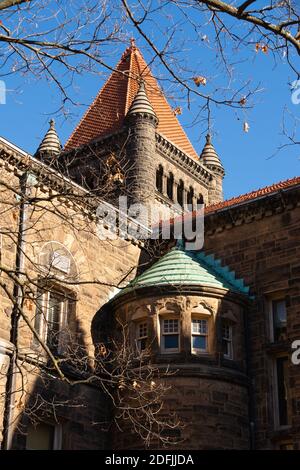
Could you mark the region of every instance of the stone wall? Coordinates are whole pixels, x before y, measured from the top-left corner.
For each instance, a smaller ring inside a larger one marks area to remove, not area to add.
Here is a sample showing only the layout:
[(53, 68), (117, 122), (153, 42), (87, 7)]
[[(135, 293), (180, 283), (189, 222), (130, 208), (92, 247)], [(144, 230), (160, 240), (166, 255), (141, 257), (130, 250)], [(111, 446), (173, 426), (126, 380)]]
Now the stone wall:
[[(230, 212), (225, 210), (206, 216), (205, 250), (212, 253), (231, 269), (235, 270), (236, 276), (244, 279), (246, 285), (250, 286), (254, 299), (252, 309), (249, 313), (250, 335), (250, 351), (254, 390), (255, 428), (256, 447), (262, 449), (278, 449), (282, 445), (291, 444), (295, 449), (299, 448), (300, 436), (300, 394), (299, 390), (300, 372), (299, 366), (293, 365), (289, 359), (288, 368), (288, 385), (290, 425), (284, 428), (278, 428), (274, 417), (276, 405), (273, 365), (275, 358), (281, 355), (290, 355), (292, 341), (300, 338), (299, 310), (300, 306), (300, 283), (299, 270), (300, 248), (299, 244), (300, 222), (299, 191), (296, 187), (288, 193), (272, 195), (264, 200), (256, 201), (237, 207), (230, 208)], [(270, 333), (270, 319), (269, 302), (274, 298), (285, 298), (287, 310), (287, 340), (277, 345), (271, 344)]]

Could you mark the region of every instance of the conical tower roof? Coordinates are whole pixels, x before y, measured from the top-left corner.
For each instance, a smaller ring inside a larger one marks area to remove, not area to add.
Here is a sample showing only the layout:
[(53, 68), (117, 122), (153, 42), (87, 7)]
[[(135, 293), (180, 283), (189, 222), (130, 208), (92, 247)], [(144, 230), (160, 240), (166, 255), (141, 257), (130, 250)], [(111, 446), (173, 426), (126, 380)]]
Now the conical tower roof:
[(115, 298), (137, 289), (148, 287), (171, 286), (188, 286), (209, 287), (223, 289), (245, 295), (249, 295), (249, 287), (245, 285), (242, 279), (237, 279), (234, 272), (227, 267), (223, 267), (220, 260), (216, 259), (213, 255), (207, 255), (202, 251), (196, 252), (186, 251), (185, 249), (176, 247), (170, 251), (143, 273), (132, 281), (127, 287), (117, 294)]
[(220, 159), (211, 141), (211, 135), (207, 133), (206, 139), (206, 143), (200, 155), (200, 160), (203, 164), (209, 168), (214, 167), (216, 167), (224, 171), (224, 169)]
[(50, 126), (42, 141), (37, 150), (35, 156), (43, 157), (43, 156), (47, 155), (51, 156), (55, 156), (59, 155), (60, 152), (62, 147), (57, 133), (55, 127), (55, 122), (52, 118), (49, 122)]
[(148, 99), (159, 121), (157, 131), (159, 133), (182, 151), (194, 159), (198, 160), (198, 156), (169, 104), (163, 94), (156, 80), (153, 76), (144, 58), (132, 40), (131, 46), (126, 49), (122, 56), (120, 61), (91, 105), (68, 140), (65, 146), (65, 150), (70, 150), (106, 136), (117, 131), (121, 130), (124, 124), (124, 120), (139, 89), (139, 83), (143, 80)]
[(131, 105), (127, 114), (127, 116), (129, 116), (141, 113), (143, 114), (147, 114), (151, 115), (157, 119), (157, 117), (153, 108), (146, 93), (144, 81), (142, 80), (140, 83), (139, 89)]

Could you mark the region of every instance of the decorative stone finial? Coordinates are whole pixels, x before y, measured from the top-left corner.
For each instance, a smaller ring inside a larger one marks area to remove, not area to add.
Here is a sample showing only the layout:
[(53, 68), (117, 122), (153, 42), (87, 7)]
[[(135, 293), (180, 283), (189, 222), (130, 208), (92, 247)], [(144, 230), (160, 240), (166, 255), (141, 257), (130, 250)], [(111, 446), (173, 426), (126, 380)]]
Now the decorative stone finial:
[(49, 122), (50, 126), (41, 143), (36, 152), (35, 156), (42, 159), (46, 157), (54, 157), (58, 156), (61, 151), (62, 147), (57, 133), (55, 127), (55, 120), (51, 118)]
[(131, 37), (130, 40), (130, 47), (132, 48), (136, 47), (135, 40), (135, 38)]
[(211, 135), (209, 132), (206, 136), (206, 143), (200, 155), (200, 160), (203, 164), (209, 168), (218, 170), (218, 172), (223, 172), (224, 174), (224, 169), (220, 159), (211, 141)]
[(140, 79), (139, 83), (139, 89), (128, 111), (127, 116), (130, 116), (138, 114), (147, 114), (153, 116), (157, 121), (157, 117), (153, 108), (150, 102), (145, 89), (145, 84), (143, 79)]

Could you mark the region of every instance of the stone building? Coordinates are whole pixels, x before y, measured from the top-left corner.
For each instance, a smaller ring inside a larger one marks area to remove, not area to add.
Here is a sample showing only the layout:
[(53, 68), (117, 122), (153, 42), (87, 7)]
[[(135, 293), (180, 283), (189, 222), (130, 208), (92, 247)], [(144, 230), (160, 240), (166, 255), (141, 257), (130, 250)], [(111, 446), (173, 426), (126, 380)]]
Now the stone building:
[[(176, 434), (178, 448), (203, 449), (300, 449), (300, 366), (291, 360), (293, 341), (300, 340), (299, 306), (300, 302), (299, 288), (300, 178), (295, 178), (223, 202), (222, 182), (226, 172), (209, 136), (200, 155), (195, 151), (137, 47), (132, 43), (62, 149), (53, 121), (33, 158), (4, 139), (0, 138), (1, 188), (0, 362), (1, 366), (0, 391), (2, 398), (0, 427), (2, 448), (127, 449), (142, 448), (143, 443), (132, 433), (111, 428), (104, 430), (102, 424), (109, 421), (113, 412), (104, 394), (91, 383), (57, 385), (54, 373), (46, 388), (47, 404), (59, 397), (62, 406), (54, 414), (40, 413), (40, 423), (31, 423), (26, 407), (35, 403), (45, 388), (38, 372), (48, 364), (37, 344), (34, 331), (50, 346), (54, 332), (60, 345), (68, 330), (88, 353), (93, 354), (95, 334), (109, 325), (108, 317), (126, 319), (132, 343), (140, 349), (150, 348), (152, 362), (161, 370), (167, 367), (177, 372), (166, 379), (170, 388), (163, 412), (175, 411), (185, 425)], [(193, 251), (170, 235), (169, 242), (153, 247), (151, 260), (140, 231), (147, 229), (149, 218), (137, 210), (123, 218), (117, 204), (118, 196), (127, 196), (130, 204), (156, 210), (155, 219), (187, 220), (194, 217), (199, 204), (205, 203), (205, 232), (203, 249)], [(117, 229), (105, 219), (101, 226), (107, 237), (99, 237), (99, 205), (114, 218)], [(26, 395), (18, 373), (13, 364), (21, 364), (26, 372)], [(21, 306), (25, 314), (14, 324)], [(71, 397), (76, 406), (63, 406)], [(128, 234), (123, 225), (136, 228)]]

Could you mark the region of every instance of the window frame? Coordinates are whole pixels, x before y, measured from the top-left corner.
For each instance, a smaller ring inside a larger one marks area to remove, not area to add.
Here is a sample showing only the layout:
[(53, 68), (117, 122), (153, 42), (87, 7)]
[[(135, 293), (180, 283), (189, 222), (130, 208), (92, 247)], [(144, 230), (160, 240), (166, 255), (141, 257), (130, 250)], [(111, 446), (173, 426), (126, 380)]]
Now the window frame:
[[(197, 315), (199, 316), (192, 316), (191, 319), (191, 353), (195, 355), (198, 355), (205, 354), (209, 353), (209, 347), (210, 331), (209, 318), (206, 317), (208, 316), (201, 316)], [(193, 336), (201, 336), (206, 338), (206, 347), (205, 349), (195, 348), (193, 346)], [(196, 332), (193, 331), (193, 322), (200, 322), (205, 320), (206, 324), (206, 333), (202, 333)]]
[[(222, 349), (223, 357), (229, 360), (233, 360), (234, 356), (233, 339), (233, 325), (230, 321), (225, 318), (222, 318), (221, 325), (221, 331)], [(223, 351), (223, 342), (226, 341), (226, 344), (230, 346), (230, 353), (226, 355)], [(225, 327), (229, 328), (229, 338), (226, 338), (223, 333), (223, 328)]]
[[(181, 330), (180, 319), (178, 316), (174, 315), (165, 315), (160, 317), (160, 349), (163, 354), (169, 354), (179, 353), (180, 351), (180, 345), (181, 341), (180, 340)], [(178, 347), (176, 348), (165, 348), (165, 338), (166, 336), (170, 336), (173, 335), (177, 335), (178, 339)], [(166, 321), (171, 321), (169, 320), (176, 321), (178, 326), (177, 328), (177, 332), (165, 332), (164, 328), (165, 322)]]
[[(76, 297), (74, 293), (68, 290), (64, 290), (57, 285), (49, 287), (46, 285), (41, 284), (38, 288), (37, 292), (36, 309), (34, 327), (42, 341), (44, 341), (51, 350), (57, 354), (63, 354), (66, 345), (65, 342), (65, 330), (71, 319), (71, 316), (74, 314), (75, 310)], [(55, 345), (49, 341), (49, 326), (50, 304), (51, 297), (61, 298), (57, 335), (57, 344)], [(36, 346), (40, 346), (38, 341), (34, 336), (33, 343)]]
[[(148, 338), (149, 336), (148, 323), (146, 318), (142, 319), (140, 319), (140, 320), (136, 322), (135, 329), (136, 327), (135, 334), (135, 338), (138, 351), (141, 353), (147, 349)], [(140, 335), (141, 331), (141, 326), (142, 326), (145, 325), (146, 327), (146, 334), (142, 335), (143, 336)], [(146, 344), (145, 348), (142, 349), (141, 346), (140, 342), (142, 341), (145, 340)]]
[[(287, 392), (286, 407), (286, 412), (287, 422), (281, 425), (280, 420), (279, 386), (278, 379), (278, 368), (277, 364), (279, 359), (285, 358), (287, 367), (288, 367), (289, 361), (288, 355), (284, 354), (286, 355), (282, 355), (276, 356), (273, 360), (273, 366), (272, 370), (273, 376), (273, 392), (274, 408), (273, 406), (274, 414), (274, 425), (275, 429), (284, 429), (290, 427), (289, 401), (289, 396)], [(287, 391), (288, 393), (288, 386)]]
[[(44, 449), (47, 450), (61, 450), (62, 448), (62, 426), (60, 423), (54, 424), (48, 422), (44, 422), (40, 421), (42, 422), (36, 423), (36, 428), (38, 428), (39, 424), (47, 426), (52, 428), (53, 435), (51, 448), (49, 449)], [(27, 447), (27, 442), (28, 430), (30, 426), (34, 427), (34, 423), (30, 423), (27, 429), (27, 431), (25, 447), (26, 450), (43, 450), (41, 449), (34, 449)]]
[(282, 297), (277, 297), (269, 299), (269, 311), (270, 331), (270, 338), (271, 342), (276, 343), (281, 341), (279, 338), (280, 338), (280, 334), (278, 338), (277, 338), (276, 330), (277, 330), (276, 326), (275, 321), (276, 310), (275, 310), (274, 306), (276, 303), (283, 302), (285, 307), (285, 314), (286, 318), (285, 325), (285, 329), (287, 329), (287, 308), (286, 301), (285, 297), (280, 296)]

